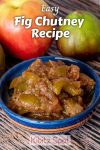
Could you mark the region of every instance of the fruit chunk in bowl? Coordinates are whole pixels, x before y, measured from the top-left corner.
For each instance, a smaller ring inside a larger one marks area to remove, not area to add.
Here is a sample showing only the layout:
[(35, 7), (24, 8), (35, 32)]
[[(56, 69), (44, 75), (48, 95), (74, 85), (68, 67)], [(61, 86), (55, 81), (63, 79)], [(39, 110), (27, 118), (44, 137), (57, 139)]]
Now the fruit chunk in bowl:
[(50, 60), (47, 62), (42, 62), (42, 59), (38, 59), (32, 63), (21, 75), (13, 79), (10, 84), (9, 89), (14, 92), (12, 92), (8, 106), (11, 110), (20, 115), (30, 118), (38, 120), (61, 120), (63, 119), (72, 117), (84, 111), (89, 104), (91, 102), (95, 85), (95, 81), (87, 75), (86, 74), (81, 72), (79, 66), (73, 64), (67, 65), (62, 61), (54, 61)]

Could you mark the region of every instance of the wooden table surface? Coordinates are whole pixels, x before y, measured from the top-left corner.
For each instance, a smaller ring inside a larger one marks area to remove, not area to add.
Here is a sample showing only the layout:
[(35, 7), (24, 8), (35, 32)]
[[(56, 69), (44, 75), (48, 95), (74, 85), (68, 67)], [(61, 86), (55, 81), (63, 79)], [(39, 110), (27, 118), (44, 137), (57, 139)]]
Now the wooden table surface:
[[(30, 135), (31, 137), (32, 133), (20, 128), (13, 125), (12, 123), (3, 111), (3, 110), (0, 109), (0, 150), (42, 150), (40, 149), (47, 150), (53, 150), (51, 149), (58, 150), (100, 150), (100, 144), (99, 146), (100, 138), (100, 105), (98, 105), (95, 110), (93, 116), (86, 124), (82, 126), (77, 129), (73, 130), (65, 134), (70, 134), (71, 136), (71, 145), (70, 147), (62, 146), (59, 147), (55, 146), (44, 146), (46, 147), (40, 146), (31, 146), (29, 143)], [(68, 13), (77, 9), (87, 10), (93, 13), (99, 18), (100, 18), (100, 6), (97, 5), (93, 3), (88, 0), (44, 0), (51, 6), (59, 6), (60, 8), (59, 13), (57, 17), (61, 16), (63, 17), (67, 15)], [(94, 69), (100, 76), (100, 57), (98, 56), (92, 60), (85, 63), (87, 63), (94, 68)], [(53, 42), (53, 43), (47, 54), (50, 55), (55, 55), (60, 56), (59, 52), (57, 50), (55, 42)]]

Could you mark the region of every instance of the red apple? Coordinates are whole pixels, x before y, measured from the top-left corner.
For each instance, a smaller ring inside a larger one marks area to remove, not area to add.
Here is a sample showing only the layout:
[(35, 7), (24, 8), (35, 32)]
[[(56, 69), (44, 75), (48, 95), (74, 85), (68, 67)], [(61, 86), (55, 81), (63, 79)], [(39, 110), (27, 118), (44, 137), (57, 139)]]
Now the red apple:
[[(32, 38), (32, 31), (30, 30), (37, 28), (35, 29), (39, 29), (39, 31), (50, 31), (54, 28), (51, 26), (37, 26), (35, 23), (35, 19), (39, 16), (45, 16), (49, 19), (54, 18), (53, 14), (50, 12), (44, 12), (42, 11), (42, 7), (44, 4), (47, 8), (48, 5), (42, 0), (1, 0), (0, 3), (0, 42), (6, 47), (6, 51), (10, 54), (15, 57), (23, 60), (28, 59), (35, 57), (41, 56), (42, 55), (47, 51), (51, 44), (52, 40), (52, 38), (46, 38), (48, 37), (42, 38)], [(25, 18), (31, 18), (33, 21), (32, 25), (30, 28), (26, 29), (25, 26), (20, 25), (20, 22), (17, 27), (16, 25), (15, 27), (15, 17), (18, 16), (25, 16)]]
[(0, 78), (3, 73), (4, 73), (5, 69), (5, 55), (3, 49), (3, 48), (0, 44)]

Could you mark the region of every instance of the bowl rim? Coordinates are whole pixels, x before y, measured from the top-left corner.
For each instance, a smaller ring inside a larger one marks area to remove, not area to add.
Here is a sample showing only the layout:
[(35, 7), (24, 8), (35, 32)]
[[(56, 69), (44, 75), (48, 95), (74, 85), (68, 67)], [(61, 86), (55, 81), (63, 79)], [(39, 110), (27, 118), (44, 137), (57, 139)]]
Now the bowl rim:
[[(32, 62), (36, 60), (37, 59), (43, 59), (41, 60), (49, 59), (60, 60), (65, 61), (63, 60), (67, 61), (66, 60), (70, 62), (71, 64), (71, 60), (73, 62), (77, 62), (79, 64), (83, 65), (92, 72), (93, 76), (95, 79), (96, 83), (99, 88), (98, 90), (98, 88), (94, 89), (97, 90), (98, 94), (97, 96), (96, 94), (96, 99), (95, 96), (95, 91), (92, 99), (92, 101), (94, 101), (94, 103), (92, 103), (82, 112), (77, 115), (74, 116), (69, 118), (65, 118), (61, 120), (55, 120), (51, 121), (47, 120), (48, 121), (42, 120), (44, 121), (40, 120), (37, 120), (28, 118), (20, 115), (14, 112), (7, 107), (4, 103), (1, 97), (2, 93), (1, 95), (1, 89), (0, 92), (0, 105), (3, 110), (8, 114), (9, 114), (13, 117), (14, 117), (19, 120), (22, 121), (26, 122), (27, 123), (33, 123), (37, 125), (43, 124), (48, 125), (56, 125), (62, 123), (66, 123), (66, 124), (79, 119), (84, 117), (88, 114), (93, 111), (94, 107), (98, 104), (100, 96), (100, 78), (99, 77), (93, 69), (93, 68), (83, 62), (79, 60), (67, 57), (51, 56), (45, 56), (41, 57), (33, 58), (32, 59), (21, 62), (14, 66), (10, 69), (1, 77), (0, 82), (0, 90), (2, 87), (2, 83), (10, 73), (11, 72), (21, 66), (25, 64), (26, 63)], [(95, 99), (95, 101), (93, 100)]]

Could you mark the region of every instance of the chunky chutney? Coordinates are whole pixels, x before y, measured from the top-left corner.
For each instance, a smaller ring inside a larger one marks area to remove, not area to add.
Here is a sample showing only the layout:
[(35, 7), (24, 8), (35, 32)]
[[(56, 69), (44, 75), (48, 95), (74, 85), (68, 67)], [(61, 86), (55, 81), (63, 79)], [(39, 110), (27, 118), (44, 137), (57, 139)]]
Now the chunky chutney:
[(14, 90), (13, 91), (10, 97), (9, 104), (8, 102), (8, 107), (13, 111), (17, 113), (26, 117), (41, 120), (55, 120), (67, 118), (74, 116), (82, 112), (86, 109), (86, 107), (91, 101), (95, 84), (94, 80), (85, 74), (81, 72), (80, 73), (80, 68), (76, 65), (67, 65), (63, 63), (65, 62), (59, 61), (56, 62), (54, 61), (43, 62), (39, 59), (38, 59), (30, 65), (27, 70), (23, 72), (20, 76), (17, 77), (12, 80), (9, 87), (10, 91)]

